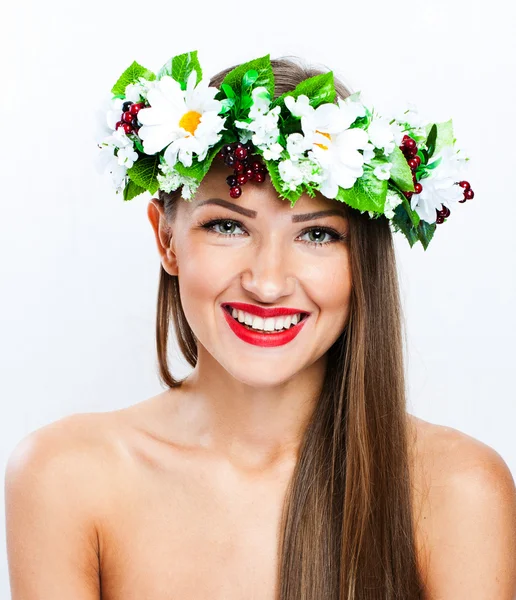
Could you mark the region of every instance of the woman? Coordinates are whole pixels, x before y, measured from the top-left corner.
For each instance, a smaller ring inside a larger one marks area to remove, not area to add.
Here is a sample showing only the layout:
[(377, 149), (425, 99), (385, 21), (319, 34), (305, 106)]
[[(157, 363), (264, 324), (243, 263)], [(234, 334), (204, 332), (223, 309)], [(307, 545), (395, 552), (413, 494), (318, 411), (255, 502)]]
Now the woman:
[[(13, 600), (40, 598), (85, 600), (198, 599), (427, 599), (512, 600), (516, 592), (516, 491), (507, 465), (492, 448), (456, 430), (422, 421), (406, 412), (399, 294), (391, 229), (386, 218), (375, 218), (320, 193), (300, 195), (293, 210), (268, 178), (256, 178), (228, 199), (228, 161), (214, 159), (189, 203), (176, 191), (163, 191), (149, 202), (148, 211), (161, 262), (157, 318), (157, 345), (160, 375), (166, 391), (120, 411), (71, 415), (32, 433), (12, 452), (6, 475), (7, 537)], [(275, 99), (318, 72), (286, 60), (272, 61)], [(173, 378), (166, 359), (170, 314), (182, 353), (194, 371), (182, 381)], [(212, 78), (209, 86), (220, 87), (231, 68)], [(351, 95), (341, 83), (334, 84), (341, 100)]]

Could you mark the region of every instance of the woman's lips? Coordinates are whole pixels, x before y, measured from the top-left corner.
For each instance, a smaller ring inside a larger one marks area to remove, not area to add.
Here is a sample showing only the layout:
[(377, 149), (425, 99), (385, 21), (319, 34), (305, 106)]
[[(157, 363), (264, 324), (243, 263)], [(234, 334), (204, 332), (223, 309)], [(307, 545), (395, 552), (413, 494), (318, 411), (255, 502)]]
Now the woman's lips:
[(294, 339), (298, 334), (308, 319), (307, 315), (303, 318), (295, 325), (286, 330), (273, 333), (264, 333), (257, 330), (252, 330), (247, 328), (230, 314), (229, 308), (222, 308), (226, 321), (232, 330), (239, 338), (248, 343), (259, 346), (268, 347), (283, 345)]

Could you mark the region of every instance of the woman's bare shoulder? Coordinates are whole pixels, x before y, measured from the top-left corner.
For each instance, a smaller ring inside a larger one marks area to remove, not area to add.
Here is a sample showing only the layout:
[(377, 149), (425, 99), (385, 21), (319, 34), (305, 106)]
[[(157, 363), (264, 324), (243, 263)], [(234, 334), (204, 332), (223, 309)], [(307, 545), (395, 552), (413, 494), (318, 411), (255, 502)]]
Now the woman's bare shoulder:
[(516, 489), (513, 477), (507, 463), (495, 449), (481, 441), (455, 428), (431, 423), (412, 416), (410, 420), (414, 432), (417, 511), (416, 518), (420, 539), (424, 541), (423, 569), (427, 580), (427, 597), (512, 598), (516, 591)]

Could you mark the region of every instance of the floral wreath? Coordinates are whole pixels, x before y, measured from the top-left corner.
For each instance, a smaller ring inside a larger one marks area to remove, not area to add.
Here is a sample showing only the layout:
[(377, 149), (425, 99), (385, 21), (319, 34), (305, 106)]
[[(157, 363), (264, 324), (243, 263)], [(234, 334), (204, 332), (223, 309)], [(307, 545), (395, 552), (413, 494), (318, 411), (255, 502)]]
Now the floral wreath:
[(102, 115), (103, 130), (97, 167), (105, 173), (110, 173), (117, 193), (122, 192), (126, 201), (148, 190), (153, 195), (159, 189), (169, 192), (179, 189), (184, 200), (190, 201), (217, 155), (234, 172), (227, 177), (230, 197), (239, 198), (246, 181), (263, 182), (268, 174), (280, 198), (289, 200), (292, 207), (303, 192), (314, 198), (316, 190), (328, 198), (338, 200), (374, 218), (385, 215), (395, 231), (402, 231), (412, 247), (419, 240), (426, 250), (437, 226), (449, 218), (451, 205), (475, 197), (470, 184), (458, 175), (468, 159), (456, 149), (451, 120), (441, 123), (423, 123), (413, 105), (396, 119), (383, 117), (363, 105), (358, 91), (345, 99), (337, 98), (332, 71), (305, 79), (294, 89), (274, 99), (274, 78), (269, 55), (245, 63), (228, 72), (219, 88), (213, 87), (203, 78), (196, 50), (172, 57), (156, 74), (134, 62), (126, 69), (112, 88), (113, 96)]

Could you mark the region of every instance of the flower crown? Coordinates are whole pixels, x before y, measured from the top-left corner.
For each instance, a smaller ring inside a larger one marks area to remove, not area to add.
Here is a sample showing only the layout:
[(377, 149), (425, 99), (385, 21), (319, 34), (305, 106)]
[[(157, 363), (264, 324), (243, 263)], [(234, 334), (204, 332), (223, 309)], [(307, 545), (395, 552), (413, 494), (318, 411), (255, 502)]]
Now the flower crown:
[(103, 113), (104, 131), (97, 165), (100, 169), (111, 174), (114, 186), (126, 201), (146, 191), (154, 194), (159, 189), (169, 193), (180, 188), (182, 197), (189, 201), (217, 156), (234, 172), (227, 177), (230, 197), (239, 198), (246, 181), (263, 182), (268, 174), (279, 196), (290, 201), (292, 207), (303, 192), (314, 198), (316, 190), (328, 198), (338, 200), (374, 218), (385, 215), (395, 231), (403, 232), (412, 247), (419, 240), (426, 251), (437, 225), (445, 221), (454, 202), (462, 203), (474, 197), (472, 187), (458, 175), (468, 159), (455, 146), (451, 119), (442, 123), (423, 123), (413, 105), (396, 119), (383, 117), (363, 105), (358, 91), (345, 99), (337, 98), (332, 71), (305, 79), (293, 90), (274, 98), (275, 84), (269, 55), (245, 63), (228, 72), (219, 88), (213, 87), (203, 78), (196, 50), (172, 58), (155, 74), (134, 61), (113, 86), (107, 114)]

